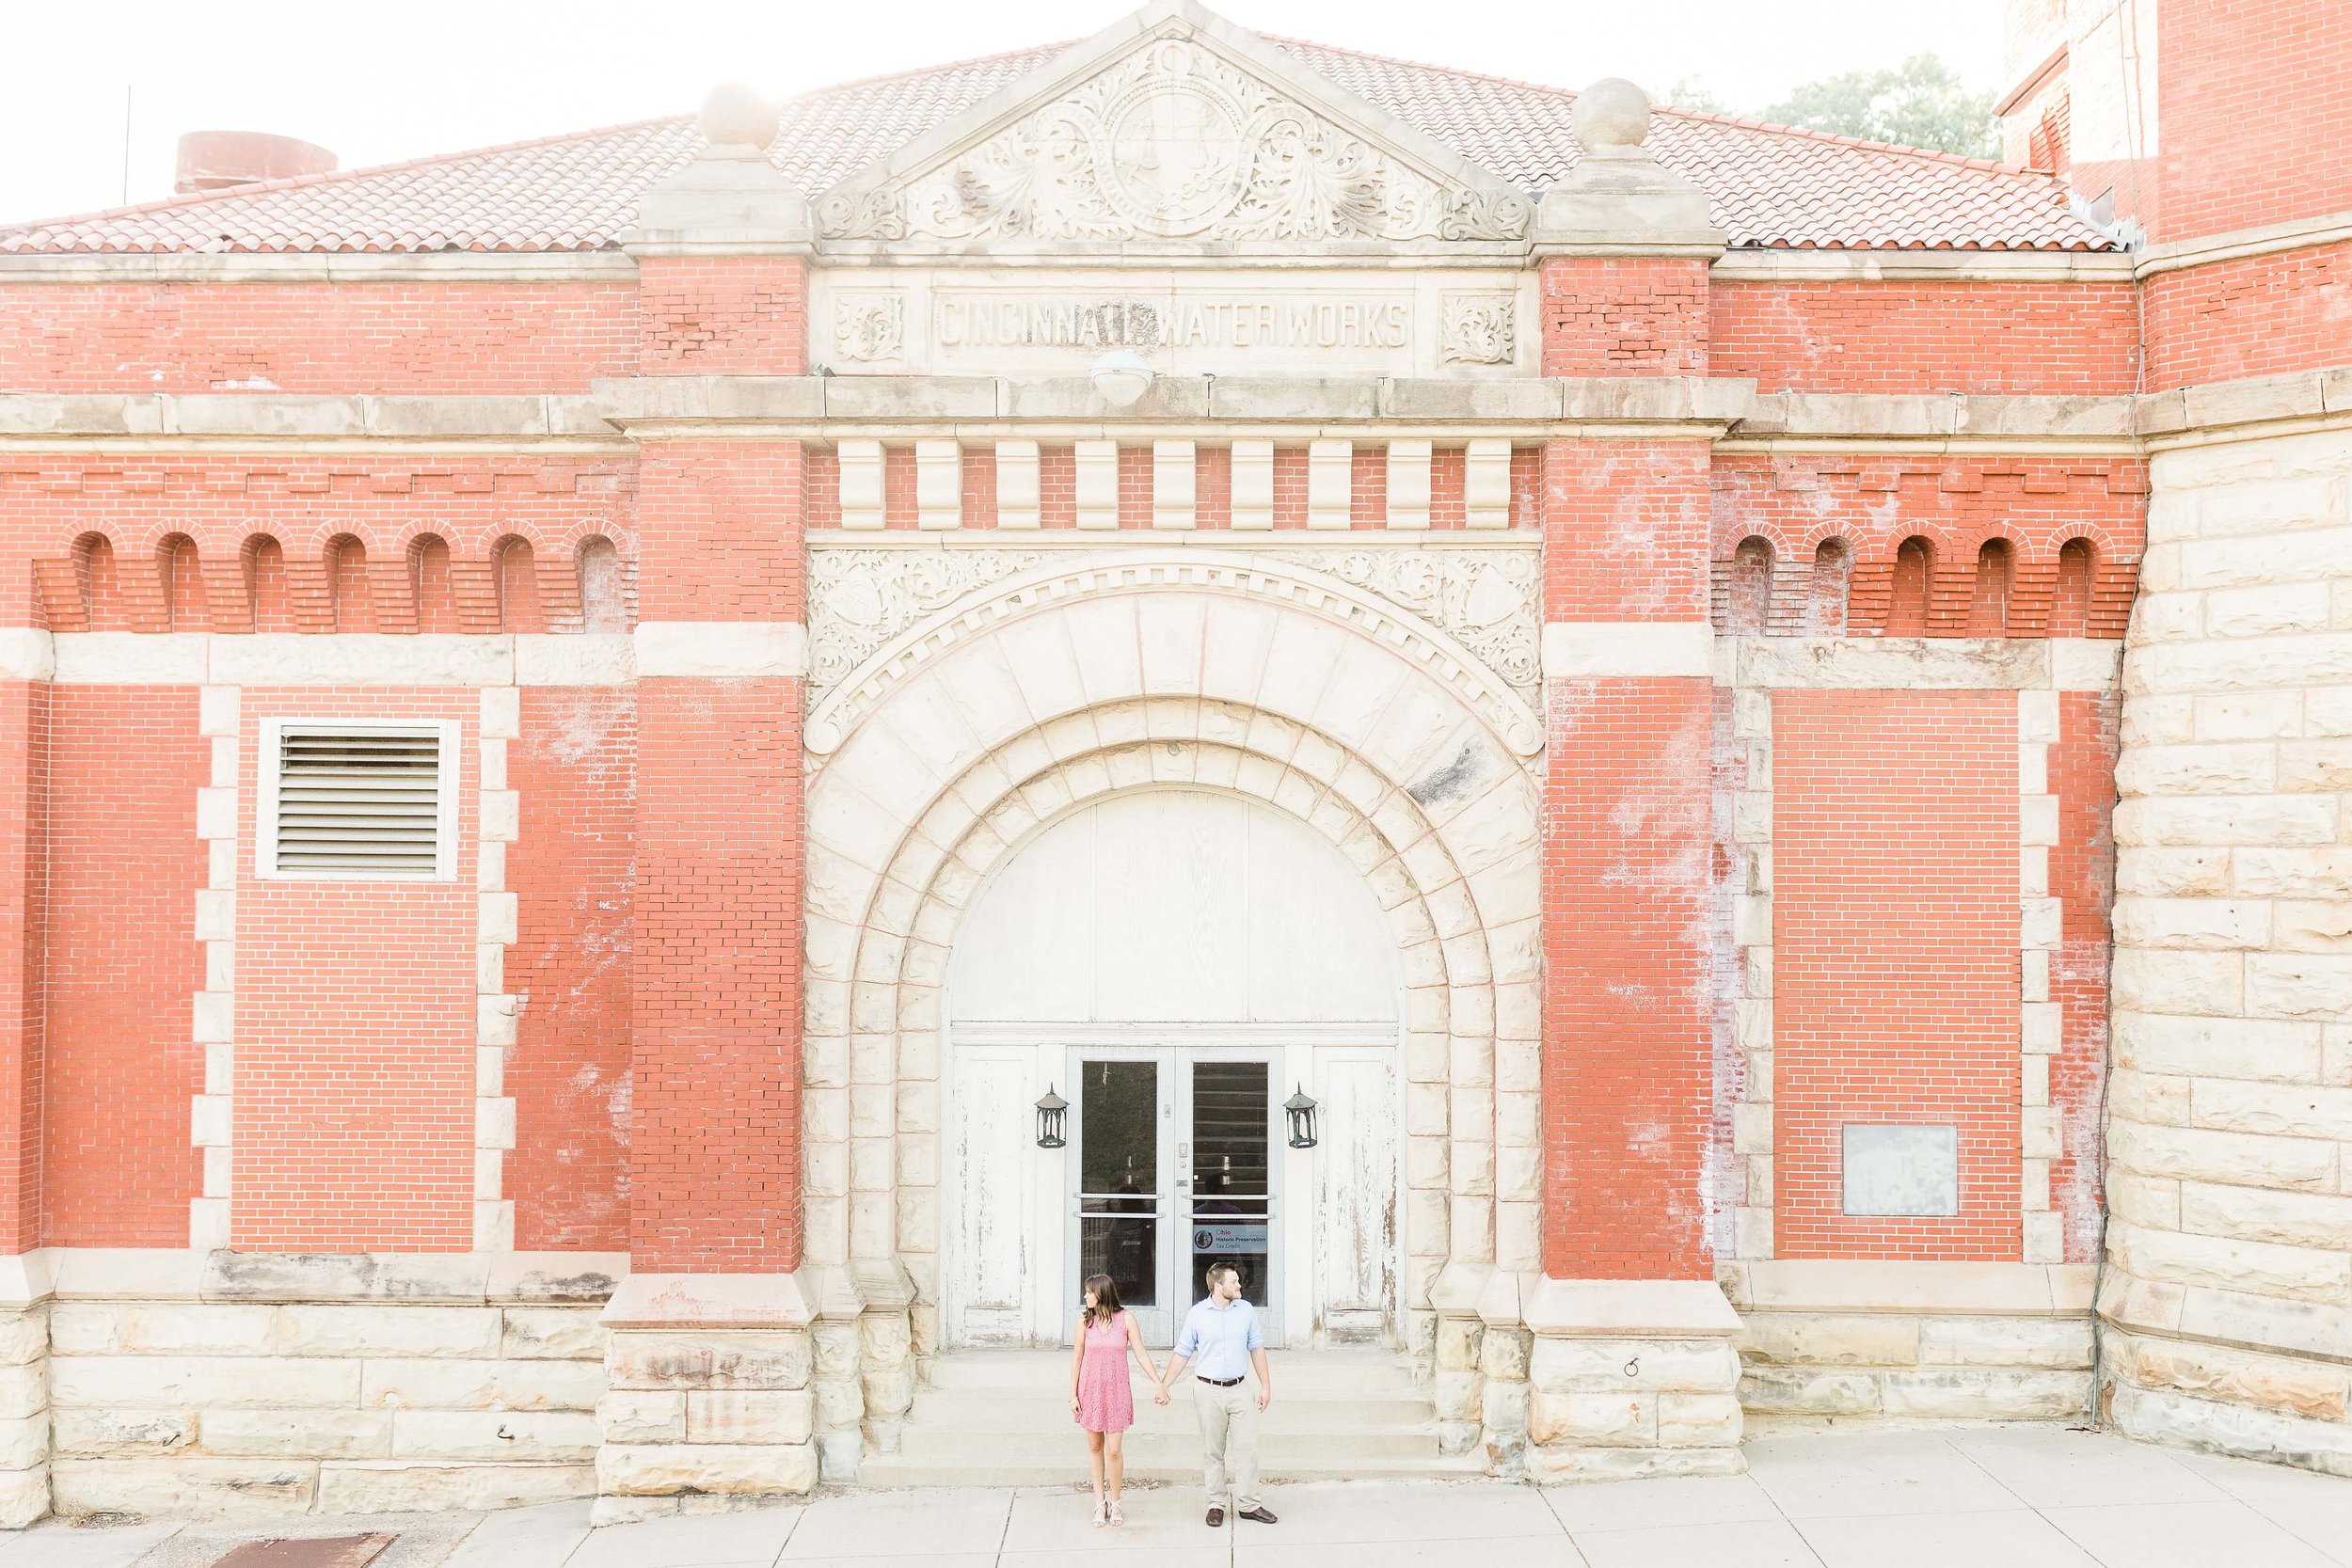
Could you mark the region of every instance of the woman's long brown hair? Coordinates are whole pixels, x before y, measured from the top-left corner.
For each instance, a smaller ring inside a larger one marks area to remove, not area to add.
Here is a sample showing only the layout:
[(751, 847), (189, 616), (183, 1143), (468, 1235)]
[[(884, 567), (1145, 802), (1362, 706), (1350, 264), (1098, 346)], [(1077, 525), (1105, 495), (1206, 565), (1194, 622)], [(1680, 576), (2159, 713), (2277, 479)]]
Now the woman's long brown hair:
[(1115, 1281), (1108, 1275), (1097, 1274), (1087, 1277), (1083, 1282), (1082, 1292), (1093, 1292), (1095, 1305), (1086, 1309), (1087, 1325), (1090, 1327), (1109, 1322), (1121, 1308)]

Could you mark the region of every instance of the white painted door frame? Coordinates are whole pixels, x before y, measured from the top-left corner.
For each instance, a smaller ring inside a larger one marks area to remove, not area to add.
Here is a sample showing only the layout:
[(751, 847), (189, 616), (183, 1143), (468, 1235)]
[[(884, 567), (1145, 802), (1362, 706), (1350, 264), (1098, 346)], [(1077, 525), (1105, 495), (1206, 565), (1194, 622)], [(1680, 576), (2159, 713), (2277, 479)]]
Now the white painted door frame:
[[(1212, 1062), (1263, 1063), (1267, 1068), (1268, 1244), (1264, 1298), (1255, 1303), (1264, 1314), (1270, 1342), (1279, 1347), (1287, 1341), (1286, 1304), (1294, 1274), (1283, 1243), (1291, 1229), (1286, 1211), (1288, 1164), (1279, 1105), (1286, 1093), (1276, 1088), (1287, 1053), (1279, 1045), (1223, 1040), (1177, 1044), (1072, 1044), (1067, 1051), (1068, 1070), (1079, 1092), (1072, 1094), (1073, 1126), (1083, 1117), (1089, 1082), (1082, 1077), (1083, 1063), (1149, 1061), (1157, 1067), (1157, 1190), (1159, 1201), (1155, 1253), (1159, 1303), (1143, 1317), (1146, 1335), (1156, 1347), (1170, 1343), (1187, 1307), (1206, 1292), (1190, 1267), (1190, 1233), (1196, 1225), (1190, 1155), (1196, 1131), (1194, 1094), (1196, 1066)], [(1068, 1164), (1069, 1204), (1064, 1234), (1063, 1269), (1066, 1300), (1078, 1300), (1083, 1268), (1079, 1182), (1083, 1150), (1075, 1137)]]
[[(1312, 1344), (1318, 1325), (1318, 1227), (1312, 1221), (1322, 1149), (1290, 1149), (1281, 1104), (1298, 1085), (1326, 1099), (1327, 1063), (1378, 1053), (1390, 1061), (1390, 1138), (1398, 1154), (1389, 1274), (1401, 1286), (1406, 1250), (1402, 1187), (1403, 1078), (1398, 1024), (1389, 1020), (1353, 1023), (968, 1023), (949, 1026), (945, 1064), (950, 1125), (962, 1125), (965, 1065), (1025, 1053), (1034, 1099), (1052, 1085), (1072, 1104), (1065, 1149), (1035, 1149), (1033, 1129), (1025, 1123), (1021, 1140), (1030, 1174), (1021, 1206), (1027, 1217), (1020, 1259), (1027, 1279), (1028, 1341), (1041, 1345), (1068, 1344), (1079, 1285), (1076, 1203), (1079, 1098), (1070, 1074), (1081, 1053), (1163, 1059), (1162, 1095), (1169, 1098), (1168, 1126), (1176, 1126), (1181, 1113), (1172, 1101), (1179, 1056), (1269, 1061), (1270, 1174), (1276, 1197), (1268, 1269), (1278, 1309), (1267, 1325), (1293, 1349)], [(951, 1343), (969, 1342), (956, 1249), (970, 1233), (961, 1210), (976, 1189), (953, 1163), (943, 1174), (950, 1209), (942, 1214), (945, 1333)], [(1175, 1134), (1161, 1138), (1162, 1192), (1172, 1195)], [(1160, 1245), (1174, 1246), (1173, 1208), (1160, 1228)], [(1179, 1280), (1184, 1290), (1197, 1292), (1198, 1281)]]

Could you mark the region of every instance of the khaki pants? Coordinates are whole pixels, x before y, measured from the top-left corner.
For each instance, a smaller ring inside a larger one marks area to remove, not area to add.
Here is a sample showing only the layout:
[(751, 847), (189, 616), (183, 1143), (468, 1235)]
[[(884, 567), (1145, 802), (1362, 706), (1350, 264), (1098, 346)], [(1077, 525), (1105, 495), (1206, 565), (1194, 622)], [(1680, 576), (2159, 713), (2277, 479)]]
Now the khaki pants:
[(1204, 1450), (1205, 1486), (1211, 1507), (1232, 1507), (1236, 1513), (1258, 1507), (1257, 1487), (1258, 1456), (1257, 1446), (1259, 1414), (1255, 1394), (1247, 1380), (1230, 1386), (1217, 1386), (1196, 1379), (1194, 1391)]

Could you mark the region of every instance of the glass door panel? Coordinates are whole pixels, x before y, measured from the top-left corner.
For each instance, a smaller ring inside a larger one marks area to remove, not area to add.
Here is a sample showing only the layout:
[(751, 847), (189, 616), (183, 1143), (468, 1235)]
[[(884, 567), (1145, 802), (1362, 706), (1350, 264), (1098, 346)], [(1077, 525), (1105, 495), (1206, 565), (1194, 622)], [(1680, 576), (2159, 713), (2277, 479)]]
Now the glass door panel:
[(1166, 1100), (1172, 1088), (1167, 1062), (1154, 1056), (1109, 1058), (1081, 1056), (1076, 1071), (1079, 1188), (1077, 1196), (1078, 1265), (1070, 1303), (1073, 1315), (1082, 1303), (1083, 1280), (1099, 1273), (1112, 1277), (1123, 1306), (1136, 1313), (1148, 1336), (1164, 1342), (1169, 1330), (1171, 1295), (1166, 1276), (1167, 1208), (1162, 1141)]
[(1229, 1262), (1240, 1271), (1242, 1294), (1257, 1307), (1271, 1335), (1279, 1316), (1273, 1299), (1271, 1269), (1274, 1212), (1270, 1063), (1265, 1060), (1195, 1058), (1184, 1063), (1187, 1083), (1182, 1181), (1187, 1200), (1184, 1291), (1195, 1297), (1202, 1292), (1204, 1273), (1213, 1262)]

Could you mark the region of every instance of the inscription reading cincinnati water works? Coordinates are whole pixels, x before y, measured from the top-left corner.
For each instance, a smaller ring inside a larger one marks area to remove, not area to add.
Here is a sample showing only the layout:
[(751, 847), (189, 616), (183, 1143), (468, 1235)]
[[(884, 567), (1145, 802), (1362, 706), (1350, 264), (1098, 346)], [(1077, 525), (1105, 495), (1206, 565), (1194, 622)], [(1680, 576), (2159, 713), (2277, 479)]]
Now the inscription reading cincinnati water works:
[(1412, 310), (1409, 298), (1400, 295), (1328, 298), (1202, 298), (1158, 301), (1136, 298), (1078, 299), (944, 296), (935, 301), (935, 341), (944, 349), (1049, 348), (1148, 350), (1198, 348), (1402, 350), (1411, 344)]

